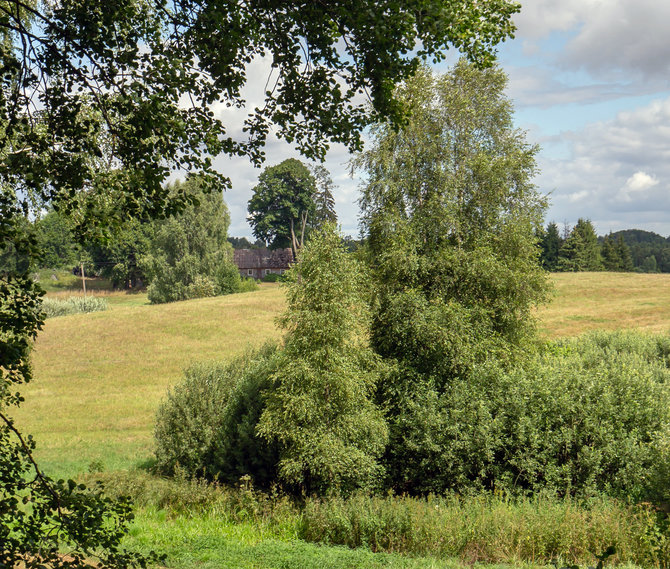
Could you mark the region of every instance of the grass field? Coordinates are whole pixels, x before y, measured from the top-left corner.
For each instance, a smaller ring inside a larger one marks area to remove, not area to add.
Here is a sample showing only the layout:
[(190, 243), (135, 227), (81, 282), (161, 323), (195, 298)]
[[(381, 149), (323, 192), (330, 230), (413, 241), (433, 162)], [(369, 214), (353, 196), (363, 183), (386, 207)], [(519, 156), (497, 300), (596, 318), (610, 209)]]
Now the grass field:
[[(265, 284), (260, 291), (153, 306), (148, 304), (145, 294), (105, 293), (110, 307), (109, 311), (49, 319), (38, 338), (34, 354), (34, 382), (24, 389), (26, 402), (16, 415), (18, 422), (40, 442), (38, 455), (47, 469), (62, 475), (73, 475), (86, 469), (91, 462), (101, 463), (107, 469), (127, 468), (145, 462), (151, 455), (153, 417), (157, 406), (170, 386), (180, 379), (183, 368), (197, 360), (226, 359), (280, 336), (274, 320), (284, 307), (283, 291), (278, 284)], [(670, 331), (670, 274), (562, 273), (551, 275), (556, 289), (552, 302), (538, 310), (540, 332), (547, 337), (573, 336), (593, 329), (635, 328), (656, 333)], [(48, 294), (61, 296), (66, 293), (53, 291)]]
[(554, 338), (578, 335), (594, 329), (636, 329), (652, 333), (670, 333), (670, 274), (596, 273), (556, 273), (551, 276), (555, 287), (555, 296), (549, 304), (538, 311), (541, 332), (546, 336)]
[[(254, 292), (154, 306), (148, 304), (146, 294), (95, 292), (106, 296), (110, 308), (105, 312), (50, 318), (38, 338), (33, 357), (35, 380), (22, 390), (27, 400), (15, 416), (22, 431), (32, 433), (38, 442), (37, 456), (45, 470), (55, 476), (74, 476), (94, 465), (107, 471), (130, 469), (147, 463), (151, 457), (154, 413), (169, 387), (179, 381), (184, 367), (197, 360), (226, 359), (281, 335), (274, 322), (284, 307), (283, 290), (277, 285), (267, 284)], [(369, 551), (317, 546), (297, 541), (293, 535), (268, 533), (259, 525), (232, 523), (223, 517), (193, 516), (166, 519), (165, 512), (147, 508), (140, 511), (128, 543), (141, 548), (155, 548), (168, 553), (169, 568), (247, 567), (264, 568), (353, 568), (357, 567), (430, 568), (463, 567), (460, 561), (373, 554)], [(670, 331), (670, 275), (640, 274), (575, 273), (551, 275), (556, 288), (552, 302), (537, 311), (540, 333), (546, 337), (572, 336), (594, 329), (634, 328), (655, 333)], [(49, 296), (67, 296), (74, 292), (67, 286), (51, 286)]]

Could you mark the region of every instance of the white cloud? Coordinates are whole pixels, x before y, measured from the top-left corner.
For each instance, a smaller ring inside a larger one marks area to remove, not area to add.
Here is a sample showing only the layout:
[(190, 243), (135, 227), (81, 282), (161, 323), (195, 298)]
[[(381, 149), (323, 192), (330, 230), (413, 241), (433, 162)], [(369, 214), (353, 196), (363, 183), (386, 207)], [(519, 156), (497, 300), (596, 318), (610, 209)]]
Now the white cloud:
[(591, 218), (600, 232), (635, 227), (653, 230), (666, 235), (670, 234), (670, 130), (670, 98), (630, 111), (620, 113), (612, 120), (587, 125), (584, 129), (563, 134), (561, 138), (570, 145), (571, 155), (561, 159), (540, 155), (540, 165), (543, 171), (536, 181), (544, 191), (553, 190), (548, 218), (558, 221), (568, 220), (572, 225), (580, 217)]
[(541, 42), (562, 34), (567, 43), (557, 56), (557, 62), (564, 68), (583, 69), (596, 76), (610, 80), (615, 76), (655, 78), (667, 87), (667, 77), (670, 70), (670, 37), (668, 33), (667, 23), (670, 19), (670, 1), (656, 0), (526, 0), (515, 20), (518, 27), (517, 37), (525, 40), (525, 51), (532, 54)]
[(646, 191), (654, 186), (658, 185), (659, 181), (655, 178), (646, 173), (641, 171), (637, 171), (628, 179), (622, 189), (624, 198), (627, 201), (631, 201), (633, 195), (630, 195)]

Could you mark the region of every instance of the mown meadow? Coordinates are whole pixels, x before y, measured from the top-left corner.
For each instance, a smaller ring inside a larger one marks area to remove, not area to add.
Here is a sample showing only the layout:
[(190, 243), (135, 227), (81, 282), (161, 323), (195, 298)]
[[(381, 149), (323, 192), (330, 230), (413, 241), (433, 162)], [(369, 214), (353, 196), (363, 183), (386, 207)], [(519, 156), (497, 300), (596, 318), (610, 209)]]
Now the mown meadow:
[[(309, 500), (299, 505), (282, 496), (258, 492), (245, 479), (234, 489), (193, 482), (181, 476), (169, 481), (151, 475), (154, 416), (168, 389), (180, 380), (184, 368), (196, 361), (230, 359), (281, 335), (274, 321), (285, 307), (284, 290), (279, 285), (269, 284), (254, 292), (150, 306), (144, 294), (94, 292), (108, 298), (108, 311), (47, 319), (33, 353), (35, 380), (23, 390), (27, 400), (16, 414), (17, 423), (38, 440), (37, 456), (46, 471), (56, 477), (81, 476), (90, 482), (102, 478), (112, 494), (130, 494), (137, 504), (136, 519), (127, 540), (129, 546), (163, 551), (167, 567), (459, 567), (477, 562), (543, 565), (554, 550), (572, 552), (561, 561), (593, 564), (604, 543), (616, 543), (622, 559), (657, 563), (659, 549), (668, 548), (667, 537), (660, 535), (649, 510), (635, 510), (624, 503), (602, 500), (585, 513), (576, 504), (548, 496), (512, 501), (502, 494), (488, 497), (429, 499), (428, 503), (399, 496), (373, 499), (360, 496), (350, 501)], [(567, 338), (594, 329), (614, 330), (624, 328), (656, 333), (670, 330), (670, 275), (594, 273), (552, 274), (555, 293), (551, 301), (537, 312), (540, 333), (546, 338)], [(53, 291), (50, 296), (67, 294)]]

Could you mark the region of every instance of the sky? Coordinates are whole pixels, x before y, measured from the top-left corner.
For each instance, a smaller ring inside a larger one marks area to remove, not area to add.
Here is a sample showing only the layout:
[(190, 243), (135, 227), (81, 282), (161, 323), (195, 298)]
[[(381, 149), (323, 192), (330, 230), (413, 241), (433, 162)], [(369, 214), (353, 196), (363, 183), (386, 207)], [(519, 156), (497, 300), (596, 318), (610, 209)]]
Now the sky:
[[(670, 236), (670, 26), (670, 2), (666, 0), (521, 0), (523, 10), (515, 16), (516, 37), (499, 46), (499, 63), (509, 77), (508, 95), (514, 103), (516, 127), (525, 130), (527, 141), (540, 146), (535, 184), (550, 199), (545, 222), (555, 221), (561, 229), (574, 226), (579, 218), (591, 219), (599, 235), (632, 227)], [(220, 171), (231, 178), (233, 188), (224, 195), (231, 214), (230, 236), (253, 236), (247, 221), (247, 203), (261, 171), (240, 158), (223, 158), (215, 162)], [(348, 166), (350, 157), (343, 147), (333, 146), (325, 163), (337, 187), (334, 193), (339, 222), (344, 235), (359, 236), (357, 196), (362, 177), (351, 177)], [(265, 167), (291, 157), (301, 158), (290, 146), (273, 138), (268, 142)], [(249, 70), (250, 83), (266, 80), (265, 63), (257, 60)], [(217, 109), (229, 125), (241, 125), (243, 119), (238, 110)]]

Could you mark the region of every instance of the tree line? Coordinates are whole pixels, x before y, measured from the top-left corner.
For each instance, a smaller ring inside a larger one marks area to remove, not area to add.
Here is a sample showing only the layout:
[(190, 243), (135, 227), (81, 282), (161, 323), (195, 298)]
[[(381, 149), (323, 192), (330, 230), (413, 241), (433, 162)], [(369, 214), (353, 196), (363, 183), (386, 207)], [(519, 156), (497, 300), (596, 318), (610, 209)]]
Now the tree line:
[(598, 237), (590, 220), (581, 218), (572, 229), (566, 227), (561, 234), (556, 222), (549, 223), (546, 228), (539, 228), (537, 235), (541, 252), (539, 261), (547, 271), (563, 271), (567, 272), (584, 271), (644, 272), (648, 273), (663, 272), (670, 272), (670, 240), (652, 232), (634, 229), (621, 231)]

